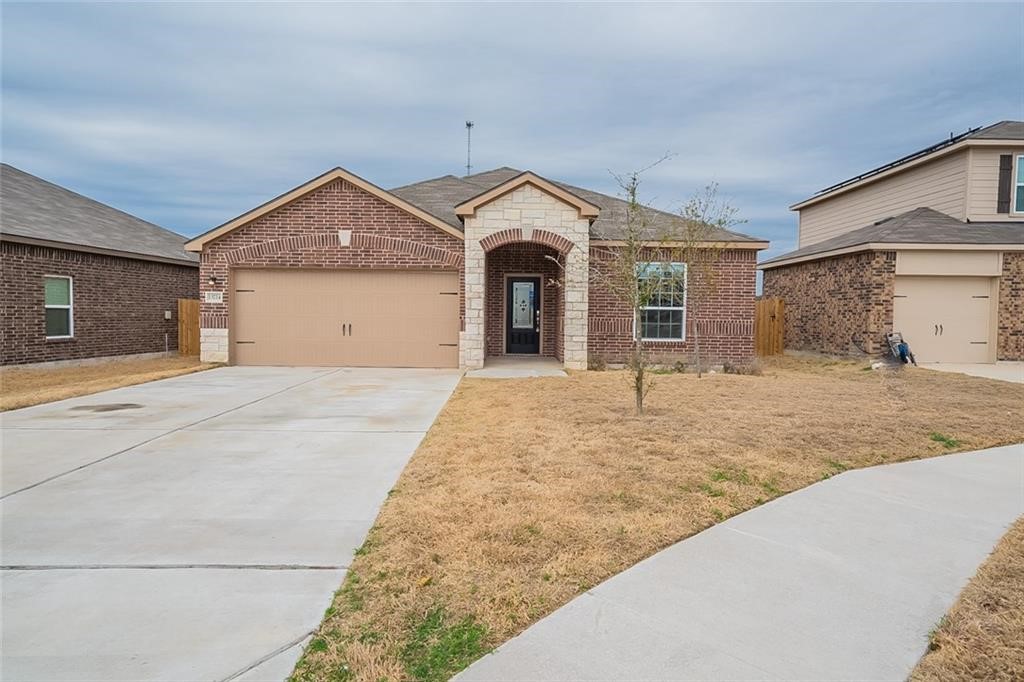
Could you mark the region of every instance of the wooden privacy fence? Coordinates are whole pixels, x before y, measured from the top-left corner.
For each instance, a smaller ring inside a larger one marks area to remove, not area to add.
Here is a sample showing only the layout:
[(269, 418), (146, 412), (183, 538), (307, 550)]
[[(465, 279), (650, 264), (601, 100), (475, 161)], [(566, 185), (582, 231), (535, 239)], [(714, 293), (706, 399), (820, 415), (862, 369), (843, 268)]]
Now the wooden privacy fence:
[(784, 301), (779, 298), (763, 298), (756, 301), (754, 326), (755, 344), (755, 350), (758, 356), (765, 356), (782, 354), (784, 349), (783, 338), (784, 314)]
[(180, 355), (198, 355), (200, 348), (200, 332), (199, 317), (200, 301), (196, 299), (178, 299), (178, 349)]

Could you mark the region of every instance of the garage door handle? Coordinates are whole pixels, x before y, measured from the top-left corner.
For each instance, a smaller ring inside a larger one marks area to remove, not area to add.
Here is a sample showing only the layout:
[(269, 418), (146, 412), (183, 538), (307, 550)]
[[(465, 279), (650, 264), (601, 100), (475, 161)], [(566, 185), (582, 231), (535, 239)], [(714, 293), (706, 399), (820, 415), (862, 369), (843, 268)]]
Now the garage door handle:
[(939, 335), (943, 335), (944, 331), (944, 329), (943, 325), (940, 324), (939, 327)]
[(934, 325), (934, 330), (933, 335), (938, 335), (938, 325)]

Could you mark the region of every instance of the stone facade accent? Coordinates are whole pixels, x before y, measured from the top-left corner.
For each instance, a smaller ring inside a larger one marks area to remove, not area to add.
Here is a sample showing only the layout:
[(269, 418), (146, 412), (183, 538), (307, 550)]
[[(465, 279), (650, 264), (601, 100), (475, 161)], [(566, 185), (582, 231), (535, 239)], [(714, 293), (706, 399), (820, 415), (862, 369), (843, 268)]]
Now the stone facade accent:
[(1024, 361), (1024, 252), (1004, 252), (1002, 272), (999, 283), (998, 304), (997, 360)]
[[(0, 301), (0, 364), (8, 365), (163, 352), (167, 348), (173, 351), (178, 347), (177, 298), (197, 298), (199, 281), (196, 267), (0, 241)], [(46, 340), (43, 278), (47, 275), (69, 276), (73, 278), (74, 338)], [(171, 311), (171, 320), (165, 319), (165, 311)]]
[[(748, 249), (723, 249), (713, 258), (713, 270), (703, 291), (696, 288), (692, 278), (688, 285), (688, 303), (686, 313), (686, 341), (647, 342), (651, 359), (657, 363), (692, 362), (695, 357), (694, 335), (699, 332), (702, 361), (706, 364), (718, 364), (723, 362), (746, 363), (753, 359), (753, 324), (756, 278), (756, 251)], [(634, 324), (631, 309), (601, 283), (601, 273), (608, 259), (601, 254), (609, 247), (594, 247), (591, 252), (591, 279), (589, 287), (589, 353), (592, 358), (615, 364), (626, 363), (633, 343)], [(661, 258), (656, 254), (652, 254), (652, 261)]]
[(878, 354), (889, 352), (883, 335), (892, 328), (896, 254), (892, 251), (857, 253), (764, 270), (763, 296), (781, 298), (785, 301), (784, 345), (787, 350), (801, 350), (840, 355), (860, 353)]
[[(566, 368), (584, 370), (587, 366), (588, 342), (588, 316), (589, 220), (580, 216), (576, 208), (529, 184), (525, 184), (477, 209), (474, 215), (465, 218), (465, 328), (460, 337), (460, 365), (465, 368), (481, 368), (484, 363), (487, 345), (486, 303), (487, 299), (486, 244), (495, 248), (500, 244), (507, 244), (510, 231), (519, 229), (522, 241), (533, 242), (535, 234), (541, 243), (554, 247), (546, 233), (560, 237), (572, 244), (562, 258), (564, 265), (564, 303), (562, 313), (563, 361)], [(564, 242), (555, 240), (563, 248)]]
[[(228, 328), (232, 269), (242, 267), (309, 268), (381, 268), (461, 271), (464, 248), (460, 239), (433, 226), (343, 180), (338, 179), (205, 245), (201, 254), (200, 288), (203, 300), (208, 290), (223, 293), (223, 303), (201, 302), (201, 356), (204, 361), (223, 362), (229, 357)], [(464, 311), (464, 298), (460, 293), (460, 309)], [(210, 285), (211, 276), (217, 281)]]
[(201, 356), (204, 362), (210, 362), (227, 363), (229, 360), (229, 350), (228, 329), (224, 328), (200, 328), (200, 350)]

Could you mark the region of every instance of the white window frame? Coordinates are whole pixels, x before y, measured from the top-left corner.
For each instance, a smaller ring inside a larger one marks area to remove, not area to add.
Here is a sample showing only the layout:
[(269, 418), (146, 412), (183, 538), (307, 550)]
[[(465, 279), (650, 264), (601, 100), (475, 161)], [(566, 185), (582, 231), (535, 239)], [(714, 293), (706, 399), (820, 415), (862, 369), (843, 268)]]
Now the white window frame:
[[(640, 310), (641, 316), (644, 310), (682, 310), (681, 338), (652, 338), (644, 337), (640, 340), (647, 342), (670, 343), (685, 343), (687, 336), (686, 321), (687, 317), (688, 295), (688, 264), (684, 262), (672, 262), (666, 264), (672, 267), (683, 267), (683, 306), (642, 306)], [(633, 320), (633, 338), (636, 339), (639, 332), (640, 315)], [(644, 269), (654, 266), (663, 266), (667, 263), (659, 262), (640, 263), (639, 267)]]
[(1024, 168), (1024, 155), (1015, 155), (1016, 165), (1012, 170), (1013, 174), (1011, 185), (1011, 213), (1024, 214), (1024, 205), (1018, 205), (1017, 200), (1019, 188), (1024, 187), (1024, 181), (1020, 180), (1021, 169)]
[[(47, 340), (69, 339), (74, 337), (74, 288), (73, 277), (62, 275), (50, 275), (44, 275), (44, 310), (55, 309), (64, 309), (68, 310), (68, 327), (69, 333), (66, 335), (46, 336)], [(68, 281), (69, 293), (69, 305), (50, 305), (45, 303), (45, 279), (65, 279)]]

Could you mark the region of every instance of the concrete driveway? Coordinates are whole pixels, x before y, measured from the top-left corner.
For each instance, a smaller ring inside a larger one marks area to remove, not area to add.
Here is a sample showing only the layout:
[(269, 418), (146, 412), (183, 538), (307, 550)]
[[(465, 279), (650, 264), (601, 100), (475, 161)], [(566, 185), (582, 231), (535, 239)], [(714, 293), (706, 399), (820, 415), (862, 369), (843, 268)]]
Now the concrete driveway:
[(286, 677), (343, 578), (347, 567), (398, 475), (460, 379), (455, 370), (249, 368), (233, 366), (2, 414), (2, 519), (2, 678), (13, 680), (280, 680)]
[(1001, 361), (996, 363), (983, 364), (931, 363), (923, 363), (918, 366), (927, 369), (962, 374), (1017, 383), (1024, 383), (1024, 362), (1016, 361)]

